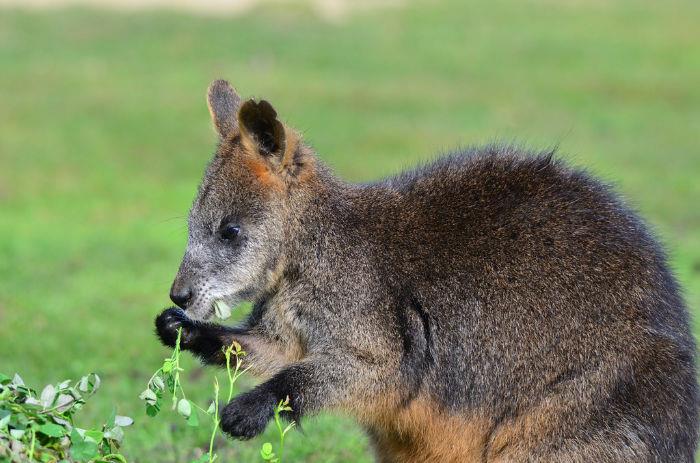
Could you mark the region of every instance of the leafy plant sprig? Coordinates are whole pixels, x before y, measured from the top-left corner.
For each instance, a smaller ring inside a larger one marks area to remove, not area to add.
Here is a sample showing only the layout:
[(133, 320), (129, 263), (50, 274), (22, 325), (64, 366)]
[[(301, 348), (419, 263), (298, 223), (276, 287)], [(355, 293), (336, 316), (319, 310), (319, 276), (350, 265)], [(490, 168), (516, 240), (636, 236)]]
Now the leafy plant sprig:
[(159, 413), (162, 408), (164, 393), (166, 389), (171, 393), (172, 409), (175, 410), (186, 419), (188, 425), (195, 427), (199, 425), (198, 415), (192, 407), (193, 404), (187, 399), (180, 380), (180, 373), (184, 371), (180, 364), (180, 344), (181, 330), (178, 330), (177, 338), (175, 348), (170, 357), (165, 359), (162, 366), (154, 373), (147, 383), (147, 387), (138, 397), (146, 402), (146, 412), (148, 416), (154, 417)]
[[(226, 363), (227, 376), (229, 383), (228, 397), (227, 402), (230, 402), (233, 395), (233, 387), (238, 378), (248, 371), (249, 367), (241, 370), (242, 362), (242, 357), (247, 354), (235, 340), (231, 345), (226, 348), (224, 352)], [(207, 411), (211, 415), (213, 412), (212, 421), (212, 431), (210, 437), (208, 454), (203, 455), (200, 459), (202, 463), (205, 462), (209, 463), (214, 461), (217, 457), (213, 452), (213, 446), (215, 438), (219, 429), (220, 422), (219, 413), (219, 385), (218, 380), (215, 376), (214, 381), (214, 398)], [(231, 366), (231, 358), (235, 358), (235, 366)]]
[[(181, 338), (181, 330), (179, 328), (174, 350), (170, 357), (165, 359), (162, 366), (154, 373), (147, 383), (147, 387), (139, 396), (146, 404), (146, 413), (153, 418), (160, 412), (166, 390), (171, 394), (172, 409), (185, 418), (188, 425), (194, 427), (199, 426), (198, 410), (212, 419), (212, 429), (208, 452), (202, 455), (191, 463), (212, 463), (218, 458), (213, 449), (214, 441), (220, 425), (219, 408), (219, 396), (220, 388), (216, 377), (214, 383), (214, 399), (206, 410), (187, 398), (182, 385), (180, 374), (184, 371), (180, 363), (181, 350), (180, 346)], [(247, 371), (247, 368), (242, 370), (242, 357), (246, 355), (239, 344), (235, 342), (223, 351), (226, 359), (227, 375), (229, 382), (229, 401), (233, 394), (233, 386), (238, 378)]]
[[(197, 427), (199, 423), (196, 413), (196, 408), (211, 418), (212, 429), (209, 441), (208, 451), (191, 463), (214, 463), (218, 457), (214, 452), (214, 443), (217, 433), (221, 432), (219, 411), (220, 405), (220, 387), (217, 377), (214, 378), (214, 399), (206, 410), (187, 399), (181, 383), (180, 374), (185, 371), (180, 365), (181, 348), (180, 350), (181, 330), (179, 328), (173, 353), (153, 375), (149, 380), (146, 389), (138, 396), (146, 402), (146, 413), (153, 418), (161, 411), (165, 390), (169, 391), (172, 397), (172, 408), (185, 418), (188, 425)], [(238, 379), (249, 370), (250, 366), (243, 368), (243, 358), (247, 354), (236, 341), (222, 350), (225, 358), (228, 383), (227, 403), (231, 401), (234, 391), (234, 386)], [(261, 453), (263, 460), (275, 463), (281, 463), (284, 446), (285, 434), (294, 427), (293, 421), (283, 429), (280, 414), (285, 411), (292, 411), (288, 398), (275, 406), (274, 411), (274, 419), (280, 436), (279, 455), (274, 454), (272, 444), (267, 442), (262, 446)]]
[(88, 374), (73, 384), (70, 380), (45, 386), (40, 394), (26, 385), (18, 374), (12, 378), (0, 373), (0, 460), (15, 462), (34, 462), (55, 463), (60, 462), (109, 463), (117, 462), (126, 463), (125, 457), (117, 452), (124, 436), (122, 428), (129, 426), (134, 422), (130, 417), (116, 415), (114, 411), (105, 424), (95, 429), (82, 429), (74, 425), (73, 417), (100, 386), (100, 378), (95, 374)]
[[(247, 355), (238, 342), (233, 341), (224, 351), (226, 363), (227, 376), (229, 381), (229, 386), (227, 402), (230, 402), (233, 396), (233, 391), (234, 385), (238, 378), (247, 372), (251, 367), (250, 365), (241, 371), (243, 357)], [(235, 366), (230, 365), (232, 358), (235, 359)]]
[(289, 396), (284, 399), (277, 404), (274, 409), (274, 421), (278, 431), (279, 441), (279, 446), (278, 455), (274, 454), (272, 444), (268, 442), (264, 443), (260, 452), (263, 460), (273, 463), (282, 463), (285, 437), (288, 432), (297, 424), (292, 420), (284, 429), (281, 421), (280, 414), (286, 411), (291, 412), (292, 408), (289, 404)]

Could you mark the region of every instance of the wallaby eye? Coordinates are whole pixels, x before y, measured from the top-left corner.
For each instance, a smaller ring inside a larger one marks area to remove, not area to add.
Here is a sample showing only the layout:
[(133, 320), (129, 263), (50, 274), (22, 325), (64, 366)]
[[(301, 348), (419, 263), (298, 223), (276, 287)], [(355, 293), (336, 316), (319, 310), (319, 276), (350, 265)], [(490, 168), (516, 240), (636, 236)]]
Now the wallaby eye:
[(237, 238), (240, 232), (240, 228), (237, 224), (230, 223), (223, 226), (220, 231), (220, 235), (223, 240), (231, 241)]

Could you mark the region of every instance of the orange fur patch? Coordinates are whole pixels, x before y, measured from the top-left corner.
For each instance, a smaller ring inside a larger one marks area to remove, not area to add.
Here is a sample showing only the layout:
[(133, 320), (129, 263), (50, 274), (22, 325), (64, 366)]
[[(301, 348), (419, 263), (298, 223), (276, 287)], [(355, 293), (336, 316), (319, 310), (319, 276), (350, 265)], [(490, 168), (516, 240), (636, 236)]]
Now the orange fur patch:
[(381, 462), (386, 463), (412, 462), (431, 463), (466, 463), (482, 461), (492, 423), (487, 418), (475, 416), (470, 418), (449, 415), (427, 400), (418, 398), (405, 408), (388, 413), (382, 413), (379, 421), (370, 427), (375, 433), (377, 451)]
[(555, 401), (546, 403), (534, 408), (510, 421), (502, 423), (495, 429), (491, 437), (488, 454), (488, 461), (509, 461), (525, 458), (540, 441), (556, 432), (557, 427), (561, 424), (560, 417), (564, 408), (561, 403)]
[[(243, 149), (243, 163), (265, 187), (283, 191), (285, 186), (293, 182), (298, 184), (308, 182), (315, 172), (315, 159), (311, 152), (305, 146), (301, 145), (301, 137), (297, 132), (285, 126), (285, 138), (284, 153), (277, 159), (270, 157), (266, 158), (260, 155), (254, 140), (242, 133), (241, 138)], [(299, 160), (295, 158), (300, 149), (303, 162), (300, 166), (294, 163)]]
[(264, 187), (275, 189), (281, 189), (282, 185), (282, 182), (278, 175), (272, 172), (269, 163), (259, 155), (256, 154), (252, 155), (246, 154), (243, 160), (244, 164), (259, 181)]

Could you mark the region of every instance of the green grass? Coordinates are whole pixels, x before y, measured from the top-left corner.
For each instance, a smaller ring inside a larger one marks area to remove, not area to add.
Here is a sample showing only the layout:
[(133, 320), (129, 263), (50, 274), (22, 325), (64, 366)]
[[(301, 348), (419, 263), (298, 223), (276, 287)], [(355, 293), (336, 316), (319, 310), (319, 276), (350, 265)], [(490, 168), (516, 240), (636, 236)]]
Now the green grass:
[[(334, 25), (316, 19), (302, 6), (280, 11), (270, 7), (236, 18), (207, 18), (168, 13), (121, 14), (81, 10), (38, 12), (0, 11), (0, 371), (18, 372), (35, 385), (96, 371), (103, 376), (104, 386), (91, 405), (88, 419), (105, 419), (113, 406), (137, 420), (126, 436), (126, 454), (138, 462), (188, 461), (192, 448), (207, 446), (207, 429), (193, 433), (174, 415), (147, 419), (137, 396), (167, 353), (153, 337), (152, 318), (163, 307), (185, 243), (187, 211), (215, 141), (204, 100), (206, 85), (217, 76), (229, 78), (243, 95), (264, 96), (275, 104), (283, 119), (301, 130), (328, 163), (349, 179), (372, 179), (396, 171), (459, 145), (513, 139), (535, 147), (559, 145), (562, 156), (617, 184), (624, 196), (648, 218), (666, 244), (694, 315), (694, 327), (700, 331), (700, 58), (700, 2), (532, 0), (456, 2), (411, 3), (395, 9), (367, 11)], [(351, 421), (326, 414), (305, 422), (305, 436), (295, 431), (288, 437), (287, 462), (371, 462), (367, 440)], [(188, 362), (187, 395), (206, 403), (214, 372)], [(217, 443), (224, 461), (257, 461), (260, 438), (252, 443)]]

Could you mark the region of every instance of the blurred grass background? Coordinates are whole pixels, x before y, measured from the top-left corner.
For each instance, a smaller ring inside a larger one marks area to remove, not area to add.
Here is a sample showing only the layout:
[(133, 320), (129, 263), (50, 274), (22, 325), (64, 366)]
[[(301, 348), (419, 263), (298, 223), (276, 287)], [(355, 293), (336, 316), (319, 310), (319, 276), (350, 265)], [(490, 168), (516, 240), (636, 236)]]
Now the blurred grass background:
[[(206, 430), (189, 430), (174, 414), (148, 419), (137, 396), (166, 353), (153, 336), (152, 318), (163, 307), (186, 241), (186, 213), (215, 142), (204, 100), (206, 86), (217, 77), (229, 78), (242, 95), (271, 99), (283, 119), (301, 130), (324, 159), (348, 179), (367, 180), (395, 172), (457, 146), (496, 140), (517, 141), (533, 147), (559, 146), (560, 155), (616, 184), (624, 196), (646, 216), (666, 244), (694, 315), (695, 330), (700, 329), (700, 32), (700, 4), (696, 1), (507, 0), (408, 2), (389, 8), (366, 9), (331, 23), (319, 17), (303, 2), (283, 6), (267, 4), (237, 17), (201, 16), (162, 11), (122, 13), (75, 8), (41, 11), (0, 9), (0, 372), (19, 373), (34, 386), (95, 371), (102, 375), (104, 385), (82, 419), (95, 422), (106, 418), (113, 407), (137, 420), (127, 431), (125, 453), (136, 462), (185, 462), (207, 443)], [(288, 440), (286, 461), (333, 462), (371, 462), (366, 438), (350, 421), (328, 414), (305, 422), (305, 434), (293, 433)], [(274, 438), (272, 432), (249, 443), (216, 442), (223, 461), (257, 461), (260, 442)], [(188, 361), (187, 394), (204, 403), (209, 398), (214, 371)]]

